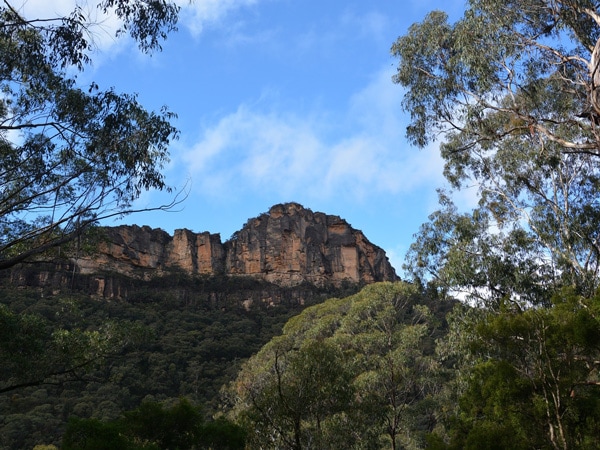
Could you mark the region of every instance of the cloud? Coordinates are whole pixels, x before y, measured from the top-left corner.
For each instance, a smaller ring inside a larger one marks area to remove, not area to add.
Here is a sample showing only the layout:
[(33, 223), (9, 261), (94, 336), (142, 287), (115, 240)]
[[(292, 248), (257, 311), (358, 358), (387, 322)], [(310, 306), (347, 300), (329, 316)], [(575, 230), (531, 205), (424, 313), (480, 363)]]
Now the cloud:
[(349, 31), (352, 35), (358, 36), (364, 38), (371, 38), (378, 42), (385, 42), (386, 46), (388, 43), (386, 33), (390, 26), (390, 22), (388, 17), (382, 13), (373, 10), (365, 13), (356, 13), (348, 10), (342, 17), (341, 21), (344, 28)]
[(310, 124), (290, 115), (286, 117), (253, 111), (243, 105), (235, 112), (221, 119), (217, 125), (205, 130), (201, 140), (185, 153), (182, 160), (195, 180), (195, 186), (200, 185), (202, 191), (218, 194), (240, 187), (256, 190), (267, 189), (277, 189), (291, 193), (308, 178), (312, 178), (311, 169), (318, 166), (321, 144)]
[(300, 57), (309, 54), (328, 58), (337, 53), (357, 46), (364, 45), (364, 41), (374, 41), (378, 47), (386, 50), (389, 46), (389, 38), (387, 34), (391, 25), (388, 17), (378, 11), (372, 10), (359, 12), (348, 7), (343, 13), (327, 21), (328, 16), (324, 18), (317, 16), (304, 31), (298, 33), (291, 44), (294, 49), (293, 54)]
[[(115, 33), (122, 23), (115, 15), (110, 13), (106, 14), (93, 2), (70, 0), (26, 0), (16, 9), (27, 18), (37, 18), (44, 19), (66, 17), (79, 5), (93, 25), (89, 28), (89, 38), (97, 50), (104, 52), (110, 50), (112, 54), (124, 48), (128, 39), (117, 39)], [(180, 16), (180, 23), (189, 30), (192, 35), (196, 36), (200, 34), (207, 25), (215, 26), (221, 25), (224, 19), (235, 10), (256, 4), (259, 0), (173, 0), (181, 7)]]
[(122, 23), (115, 15), (110, 13), (106, 14), (94, 3), (83, 2), (74, 0), (56, 0), (52, 1), (44, 0), (27, 0), (18, 6), (17, 10), (25, 17), (29, 19), (55, 19), (69, 16), (75, 9), (77, 5), (81, 8), (91, 24), (87, 30), (88, 34), (86, 37), (92, 42), (95, 48), (101, 51), (113, 50), (118, 41), (115, 36), (116, 31)]
[(252, 192), (259, 196), (266, 191), (282, 193), (289, 197), (327, 198), (342, 198), (366, 201), (371, 197), (383, 194), (397, 194), (414, 190), (424, 185), (439, 185), (441, 181), (441, 161), (437, 152), (425, 152), (410, 148), (403, 143), (404, 124), (399, 108), (401, 92), (399, 87), (392, 84), (390, 71), (386, 69), (375, 74), (367, 86), (352, 97), (345, 111), (314, 111), (307, 115), (298, 116), (291, 108), (265, 111), (258, 106), (242, 105), (235, 111), (220, 118), (217, 123), (205, 127), (198, 141), (183, 152), (180, 163), (194, 180), (194, 188), (204, 195), (240, 195)]
[(57, 0), (50, 2), (46, 0), (27, 0), (17, 6), (15, 5), (18, 12), (28, 18), (45, 19), (47, 18), (62, 17), (69, 14), (74, 9), (76, 2), (75, 0)]
[(190, 2), (187, 0), (177, 0), (182, 8), (181, 21), (190, 31), (195, 36), (199, 35), (207, 25), (213, 25), (217, 24), (225, 18), (231, 12), (238, 9), (256, 4), (258, 0), (197, 0)]

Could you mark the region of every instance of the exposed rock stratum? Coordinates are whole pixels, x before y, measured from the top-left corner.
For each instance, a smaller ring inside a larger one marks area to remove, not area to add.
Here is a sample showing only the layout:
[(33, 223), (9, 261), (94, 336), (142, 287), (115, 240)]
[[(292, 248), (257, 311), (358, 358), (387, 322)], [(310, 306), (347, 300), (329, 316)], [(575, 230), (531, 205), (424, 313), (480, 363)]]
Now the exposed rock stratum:
[(119, 226), (106, 228), (97, 255), (74, 259), (75, 269), (82, 274), (115, 272), (131, 277), (148, 278), (177, 269), (191, 275), (229, 275), (254, 277), (281, 286), (289, 287), (307, 283), (317, 286), (340, 286), (345, 282), (365, 284), (380, 281), (394, 281), (398, 278), (383, 249), (371, 243), (362, 232), (351, 227), (349, 223), (338, 216), (312, 211), (297, 203), (273, 205), (268, 212), (250, 220), (226, 242), (221, 242), (220, 235), (207, 232), (196, 233), (186, 229), (175, 230), (173, 237), (163, 230), (142, 226)]

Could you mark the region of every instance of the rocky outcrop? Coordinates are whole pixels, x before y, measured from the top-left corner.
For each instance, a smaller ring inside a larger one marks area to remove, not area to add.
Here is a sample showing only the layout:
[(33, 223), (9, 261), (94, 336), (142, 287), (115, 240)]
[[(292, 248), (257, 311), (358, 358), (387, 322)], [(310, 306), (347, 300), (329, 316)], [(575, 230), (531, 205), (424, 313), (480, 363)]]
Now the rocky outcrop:
[(189, 274), (223, 274), (224, 249), (219, 234), (211, 234), (207, 232), (195, 233), (186, 229), (177, 229), (172, 237), (163, 230), (142, 226), (133, 225), (129, 226), (107, 227), (102, 229), (97, 252), (74, 260), (75, 266), (81, 274), (89, 274), (101, 272), (117, 272), (128, 277), (148, 278), (173, 269), (180, 269)]
[(149, 278), (176, 269), (192, 274), (251, 276), (282, 286), (296, 286), (305, 282), (318, 286), (334, 285), (339, 286), (345, 282), (358, 283), (370, 283), (378, 281), (392, 281), (398, 279), (383, 250), (369, 242), (362, 232), (354, 229), (340, 217), (312, 211), (296, 203), (287, 203), (274, 206), (268, 212), (249, 220), (240, 231), (236, 232), (229, 241), (222, 243), (219, 234), (197, 233), (183, 229), (176, 230), (173, 236), (161, 230), (136, 226), (122, 226), (103, 229), (104, 236), (99, 245), (99, 254), (74, 260), (76, 268), (81, 274), (91, 274), (109, 271), (137, 278)]

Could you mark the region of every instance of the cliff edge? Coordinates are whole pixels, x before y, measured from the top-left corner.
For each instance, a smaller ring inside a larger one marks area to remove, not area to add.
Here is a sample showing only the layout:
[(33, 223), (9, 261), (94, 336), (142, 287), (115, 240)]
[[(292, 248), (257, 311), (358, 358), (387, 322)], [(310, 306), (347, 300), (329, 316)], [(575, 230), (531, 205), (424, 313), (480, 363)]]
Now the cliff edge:
[(104, 272), (116, 272), (131, 277), (148, 278), (177, 269), (189, 274), (251, 276), (282, 286), (296, 286), (306, 282), (318, 286), (334, 285), (339, 286), (345, 282), (366, 284), (381, 281), (394, 281), (398, 278), (383, 249), (369, 242), (362, 232), (353, 228), (343, 219), (337, 216), (312, 211), (297, 203), (286, 203), (273, 206), (268, 212), (250, 220), (226, 242), (221, 242), (220, 235), (207, 232), (195, 233), (186, 229), (177, 229), (172, 236), (162, 230), (139, 225), (110, 227), (103, 229), (104, 238), (100, 241), (98, 254), (72, 260), (77, 271), (83, 274), (92, 274)]

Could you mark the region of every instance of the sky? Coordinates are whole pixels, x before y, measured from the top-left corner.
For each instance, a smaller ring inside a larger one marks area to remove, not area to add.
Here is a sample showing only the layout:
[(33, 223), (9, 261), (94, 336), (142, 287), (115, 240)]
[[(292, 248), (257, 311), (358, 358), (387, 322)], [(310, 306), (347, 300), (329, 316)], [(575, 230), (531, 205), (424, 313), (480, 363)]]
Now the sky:
[[(223, 242), (250, 219), (268, 211), (272, 205), (294, 201), (313, 211), (340, 216), (386, 252), (393, 266), (401, 275), (403, 258), (420, 226), (437, 207), (436, 189), (444, 186), (443, 167), (436, 144), (421, 150), (409, 145), (404, 134), (410, 118), (401, 108), (403, 89), (391, 81), (398, 62), (389, 51), (394, 41), (433, 9), (445, 10), (453, 20), (461, 16), (466, 0), (192, 0), (183, 0), (179, 30), (162, 43), (162, 52), (143, 55), (130, 40), (113, 38), (114, 18), (99, 17), (100, 24), (92, 31), (98, 49), (92, 54), (93, 64), (77, 77), (82, 86), (94, 81), (103, 89), (113, 88), (118, 92), (137, 93), (140, 104), (155, 112), (165, 105), (178, 116), (173, 123), (181, 133), (170, 149), (171, 160), (164, 172), (168, 184), (188, 195), (172, 212), (139, 213), (105, 225), (131, 224), (146, 225), (173, 233), (175, 229), (186, 228), (196, 232), (220, 233)], [(29, 0), (21, 6), (26, 15), (49, 16), (71, 10), (75, 0)], [(148, 192), (137, 201), (136, 208), (153, 207), (169, 202), (172, 197), (159, 192)]]

